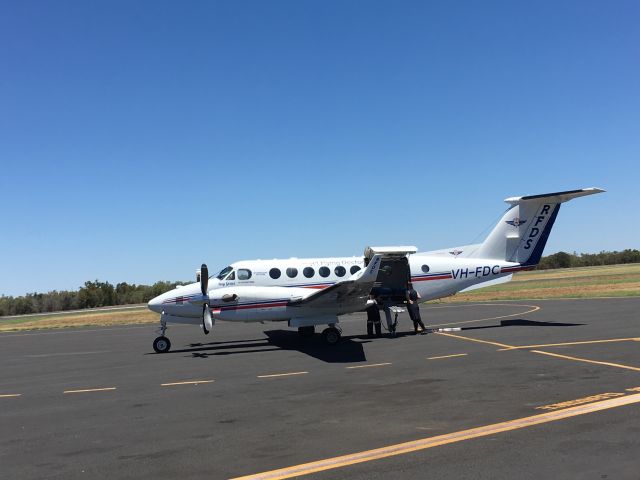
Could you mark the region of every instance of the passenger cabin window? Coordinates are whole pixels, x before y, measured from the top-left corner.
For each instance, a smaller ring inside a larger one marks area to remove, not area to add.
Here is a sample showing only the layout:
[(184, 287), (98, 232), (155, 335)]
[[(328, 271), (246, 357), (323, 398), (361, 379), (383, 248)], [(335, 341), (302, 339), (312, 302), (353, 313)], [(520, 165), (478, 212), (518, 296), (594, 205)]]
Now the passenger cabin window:
[(270, 268), (269, 274), (272, 279), (278, 279), (281, 275), (281, 271), (277, 268), (272, 268), (271, 270)]
[(310, 278), (314, 276), (315, 274), (315, 270), (311, 267), (305, 267), (303, 270), (303, 274), (306, 278)]
[(342, 266), (337, 266), (334, 271), (335, 271), (335, 274), (339, 277), (343, 277), (346, 273), (346, 269)]
[(423, 273), (428, 273), (430, 269), (428, 265), (422, 265), (421, 269)]
[(325, 278), (329, 276), (330, 274), (330, 270), (328, 267), (324, 266), (319, 268), (319, 274), (320, 276)]
[(229, 266), (221, 270), (215, 277), (216, 278), (219, 280), (221, 280), (225, 278), (233, 269), (233, 267)]
[(350, 274), (352, 275), (362, 269), (359, 266), (355, 265), (350, 268)]
[(251, 270), (247, 269), (239, 269), (238, 272), (238, 280), (248, 280), (251, 278), (252, 274)]
[(298, 270), (295, 268), (291, 267), (286, 269), (286, 273), (289, 278), (293, 278), (297, 277), (298, 273)]

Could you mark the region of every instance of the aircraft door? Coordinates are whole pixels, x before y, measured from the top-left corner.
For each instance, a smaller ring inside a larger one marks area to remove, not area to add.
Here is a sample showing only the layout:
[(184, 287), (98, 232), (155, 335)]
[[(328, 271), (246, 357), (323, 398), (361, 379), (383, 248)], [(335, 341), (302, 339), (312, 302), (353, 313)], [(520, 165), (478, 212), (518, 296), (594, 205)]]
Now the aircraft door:
[(371, 293), (382, 298), (383, 300), (396, 305), (404, 305), (406, 297), (407, 285), (411, 278), (410, 265), (409, 267), (408, 255), (418, 250), (413, 247), (368, 247), (365, 251), (365, 266), (375, 253), (381, 253), (383, 256), (377, 278)]

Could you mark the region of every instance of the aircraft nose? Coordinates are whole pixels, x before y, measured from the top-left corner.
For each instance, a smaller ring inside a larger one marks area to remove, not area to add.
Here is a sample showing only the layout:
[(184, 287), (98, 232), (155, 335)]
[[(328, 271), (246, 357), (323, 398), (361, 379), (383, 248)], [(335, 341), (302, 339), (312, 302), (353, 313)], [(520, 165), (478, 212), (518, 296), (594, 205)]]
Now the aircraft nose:
[(163, 307), (162, 303), (163, 301), (163, 294), (152, 299), (148, 302), (148, 308), (152, 311), (159, 313), (162, 313)]

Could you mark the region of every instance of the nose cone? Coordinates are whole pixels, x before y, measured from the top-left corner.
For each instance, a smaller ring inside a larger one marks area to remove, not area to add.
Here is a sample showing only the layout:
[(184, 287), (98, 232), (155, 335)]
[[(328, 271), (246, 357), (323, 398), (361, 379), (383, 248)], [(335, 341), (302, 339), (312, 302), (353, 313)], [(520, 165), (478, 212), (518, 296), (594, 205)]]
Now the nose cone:
[(165, 295), (166, 294), (164, 294), (151, 299), (148, 303), (148, 308), (152, 311), (159, 313), (162, 313), (163, 309), (163, 302)]

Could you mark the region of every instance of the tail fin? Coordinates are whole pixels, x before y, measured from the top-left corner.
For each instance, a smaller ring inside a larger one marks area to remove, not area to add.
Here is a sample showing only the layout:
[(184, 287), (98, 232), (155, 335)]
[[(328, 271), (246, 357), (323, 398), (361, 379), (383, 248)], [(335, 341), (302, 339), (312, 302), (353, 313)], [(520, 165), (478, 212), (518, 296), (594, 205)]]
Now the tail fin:
[(605, 191), (597, 188), (584, 189), (529, 196), (508, 198), (504, 200), (511, 205), (485, 241), (469, 257), (494, 259), (520, 263), (522, 265), (532, 266), (539, 263), (542, 253), (562, 203), (578, 197), (604, 192)]

